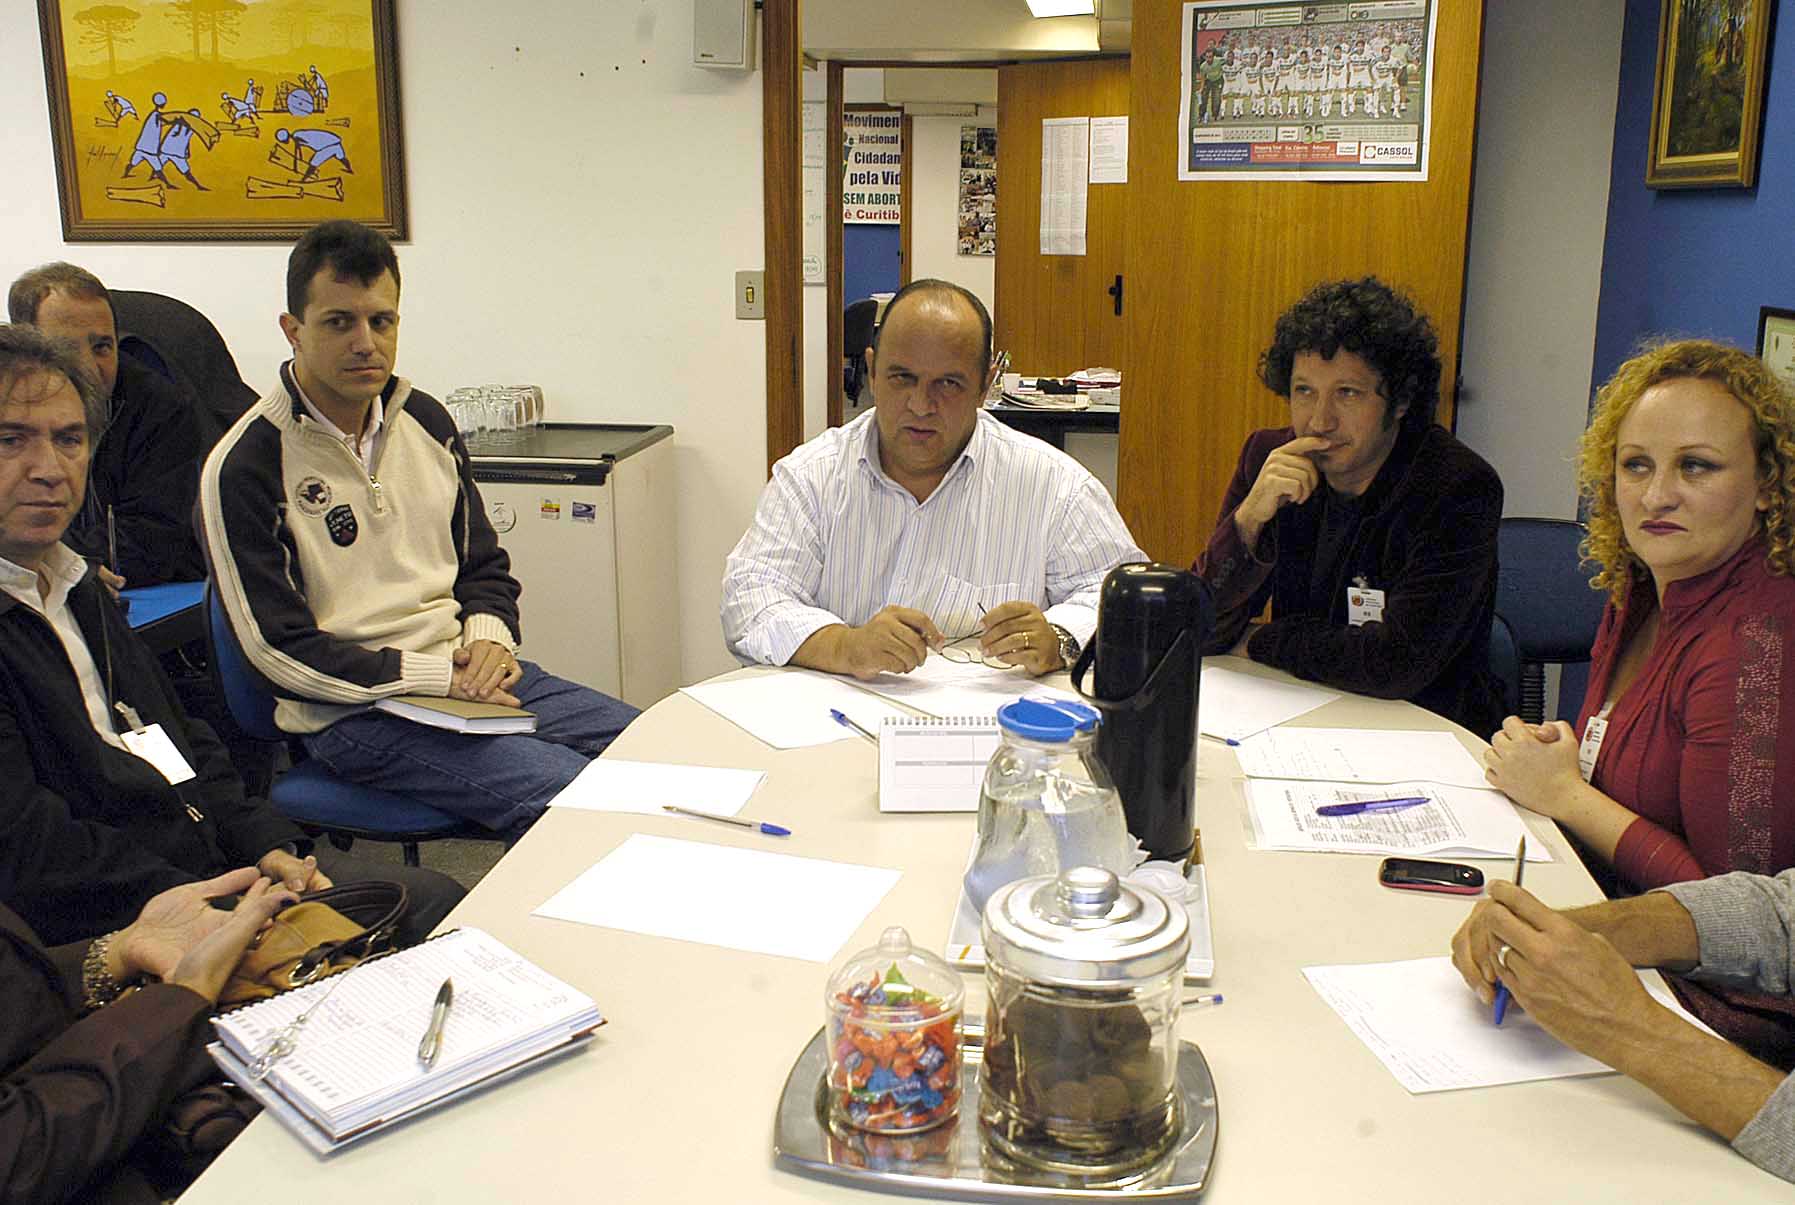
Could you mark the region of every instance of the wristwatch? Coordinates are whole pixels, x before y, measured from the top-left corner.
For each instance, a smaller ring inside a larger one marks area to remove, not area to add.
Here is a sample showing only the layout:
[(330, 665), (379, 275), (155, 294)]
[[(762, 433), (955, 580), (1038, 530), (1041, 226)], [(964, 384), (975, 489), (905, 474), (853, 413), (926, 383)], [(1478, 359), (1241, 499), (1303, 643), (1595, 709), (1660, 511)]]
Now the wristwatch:
[(1070, 670), (1079, 655), (1081, 647), (1077, 639), (1063, 626), (1050, 623), (1049, 627), (1057, 639), (1059, 654), (1066, 669)]

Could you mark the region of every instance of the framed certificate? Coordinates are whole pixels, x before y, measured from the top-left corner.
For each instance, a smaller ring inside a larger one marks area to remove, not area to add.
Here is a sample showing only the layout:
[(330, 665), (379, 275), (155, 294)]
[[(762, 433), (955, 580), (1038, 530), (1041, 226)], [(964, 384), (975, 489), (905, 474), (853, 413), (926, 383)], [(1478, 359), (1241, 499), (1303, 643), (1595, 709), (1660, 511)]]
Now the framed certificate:
[(1761, 307), (1758, 324), (1757, 353), (1777, 376), (1790, 385), (1795, 387), (1795, 310), (1775, 307)]

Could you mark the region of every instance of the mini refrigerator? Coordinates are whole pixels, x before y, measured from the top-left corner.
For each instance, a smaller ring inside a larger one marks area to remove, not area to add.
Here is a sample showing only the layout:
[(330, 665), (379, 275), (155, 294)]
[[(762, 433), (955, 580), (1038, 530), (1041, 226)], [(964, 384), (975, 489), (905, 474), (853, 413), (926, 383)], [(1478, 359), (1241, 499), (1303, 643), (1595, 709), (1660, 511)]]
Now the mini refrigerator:
[(555, 673), (645, 709), (680, 686), (679, 619), (671, 426), (549, 424), (504, 438), (483, 435), (468, 439), (468, 450), (484, 505), (521, 587), (522, 655)]

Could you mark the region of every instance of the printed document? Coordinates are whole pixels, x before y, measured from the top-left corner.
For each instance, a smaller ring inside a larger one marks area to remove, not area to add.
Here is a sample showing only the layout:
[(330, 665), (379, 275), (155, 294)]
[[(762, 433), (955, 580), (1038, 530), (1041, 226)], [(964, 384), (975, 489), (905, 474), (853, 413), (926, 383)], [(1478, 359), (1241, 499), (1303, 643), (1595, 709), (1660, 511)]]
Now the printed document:
[(643, 762), (600, 757), (591, 761), (583, 771), (549, 802), (549, 806), (585, 810), (661, 814), (664, 805), (674, 805), (726, 816), (736, 816), (766, 776), (763, 771)]
[[(1244, 785), (1256, 846), (1261, 849), (1414, 855), (1419, 854), (1479, 857), (1509, 857), (1527, 830), (1515, 806), (1498, 790), (1446, 786), (1420, 781), (1361, 785), (1273, 779), (1248, 779)], [(1427, 803), (1398, 810), (1341, 816), (1316, 815), (1320, 806), (1372, 800), (1423, 796)], [(1552, 861), (1552, 856), (1541, 840), (1528, 841), (1528, 861)]]
[(1318, 780), (1336, 783), (1393, 783), (1419, 779), (1438, 783), (1483, 789), (1489, 786), (1481, 766), (1454, 734), (1440, 731), (1401, 731), (1317, 728), (1277, 728), (1242, 741), (1236, 752), (1241, 771), (1250, 777)]
[[(1469, 990), (1447, 956), (1389, 963), (1308, 967), (1303, 972), (1313, 987), (1408, 1091), (1417, 1094), (1549, 1079), (1610, 1073), (1610, 1068), (1560, 1043), (1517, 1007), (1511, 1006), (1501, 1027), (1492, 1024), (1492, 1010)], [(1643, 972), (1640, 978), (1654, 998), (1693, 1023), (1655, 972)]]
[(1217, 665), (1205, 665), (1201, 671), (1201, 689), (1199, 699), (1199, 729), (1204, 735), (1235, 742), (1286, 722), (1341, 697), (1338, 692), (1307, 685), (1272, 680)]
[(897, 882), (900, 871), (642, 834), (635, 834), (536, 909), (535, 915), (693, 942), (821, 962), (829, 961)]

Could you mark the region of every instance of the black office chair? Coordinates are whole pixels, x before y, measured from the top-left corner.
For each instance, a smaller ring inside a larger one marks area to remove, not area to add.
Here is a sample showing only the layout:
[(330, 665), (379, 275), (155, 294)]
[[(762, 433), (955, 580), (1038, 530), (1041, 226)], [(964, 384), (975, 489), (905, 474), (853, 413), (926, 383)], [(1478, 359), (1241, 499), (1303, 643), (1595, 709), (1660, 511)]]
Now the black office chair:
[(1588, 529), (1572, 521), (1537, 518), (1504, 518), (1499, 526), (1499, 571), (1496, 612), (1512, 631), (1520, 660), (1521, 698), (1518, 715), (1534, 724), (1545, 720), (1545, 665), (1553, 663), (1568, 667), (1559, 695), (1558, 716), (1574, 719), (1583, 694), (1576, 684), (1582, 679), (1607, 596), (1589, 587), (1590, 572), (1582, 562), (1580, 547)]
[(844, 313), (843, 382), (845, 396), (851, 401), (856, 400), (864, 387), (867, 373), (864, 353), (872, 342), (878, 305), (874, 299), (866, 298), (848, 305)]
[(1499, 614), (1492, 618), (1490, 645), (1490, 668), (1503, 687), (1504, 715), (1520, 715), (1522, 708), (1522, 665), (1515, 637), (1508, 624)]
[(233, 357), (215, 326), (201, 312), (186, 303), (159, 293), (119, 289), (111, 291), (121, 353), (128, 354), (177, 384), (186, 386), (199, 401), (198, 418), (203, 450), (209, 450), (226, 430), (260, 395), (243, 381)]

